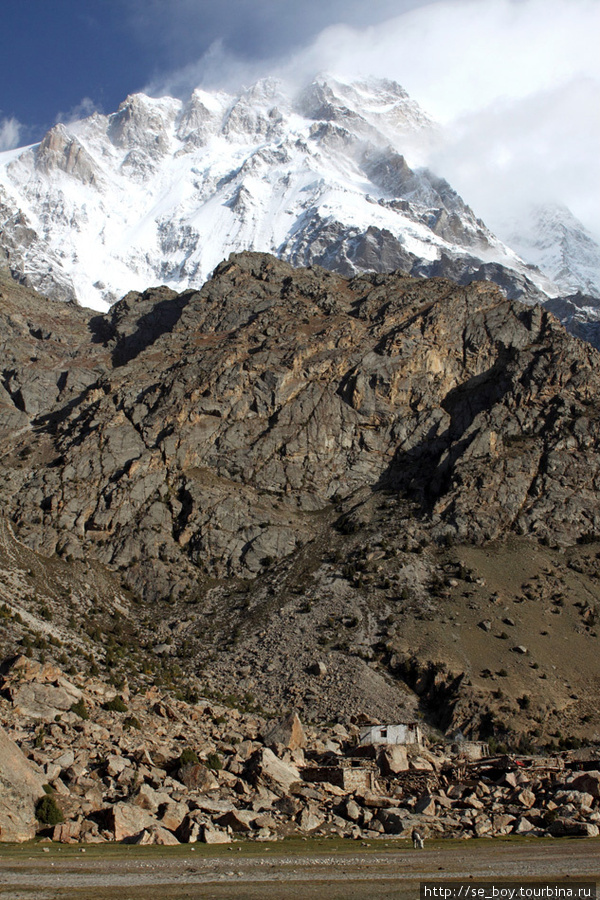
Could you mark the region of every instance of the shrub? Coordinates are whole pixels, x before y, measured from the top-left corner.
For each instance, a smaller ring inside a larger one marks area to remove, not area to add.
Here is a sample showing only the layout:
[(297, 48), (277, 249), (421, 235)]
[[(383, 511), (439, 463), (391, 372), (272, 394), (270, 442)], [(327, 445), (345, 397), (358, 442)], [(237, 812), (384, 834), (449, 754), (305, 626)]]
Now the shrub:
[(199, 764), (199, 759), (195, 751), (191, 748), (185, 748), (182, 752), (179, 758), (178, 763), (178, 767), (182, 768), (189, 765), (195, 765)]
[(83, 720), (89, 719), (89, 713), (83, 698), (80, 698), (76, 703), (71, 706), (70, 711), (74, 713), (78, 716)]
[(491, 755), (502, 755), (508, 753), (507, 748), (505, 744), (498, 741), (494, 736), (490, 736), (488, 740), (489, 751)]
[(42, 824), (52, 826), (59, 824), (65, 820), (62, 812), (51, 794), (45, 794), (38, 802), (36, 806), (36, 810), (35, 814), (38, 821)]
[(206, 758), (205, 763), (208, 768), (214, 771), (218, 771), (222, 769), (222, 762), (219, 756), (216, 752), (210, 752)]
[(135, 716), (131, 715), (125, 718), (123, 722), (123, 727), (126, 729), (134, 729), (141, 730), (142, 726), (139, 720)]
[(103, 706), (104, 709), (108, 711), (114, 711), (122, 713), (127, 712), (128, 708), (123, 699), (120, 695), (118, 695), (111, 700), (106, 702)]

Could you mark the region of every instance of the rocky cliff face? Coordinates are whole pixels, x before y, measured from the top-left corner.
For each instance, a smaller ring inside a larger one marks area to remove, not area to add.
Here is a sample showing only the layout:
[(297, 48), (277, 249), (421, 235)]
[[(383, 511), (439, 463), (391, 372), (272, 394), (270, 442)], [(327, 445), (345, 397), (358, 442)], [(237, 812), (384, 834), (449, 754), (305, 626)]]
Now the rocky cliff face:
[[(568, 336), (549, 312), (507, 300), (496, 286), (484, 281), (462, 286), (440, 278), (425, 280), (403, 275), (363, 275), (350, 280), (319, 268), (296, 270), (269, 255), (234, 255), (201, 290), (178, 294), (165, 287), (129, 295), (102, 317), (68, 305), (51, 305), (6, 282), (3, 290), (3, 509), (19, 541), (42, 555), (86, 567), (92, 559), (114, 571), (143, 603), (137, 619), (153, 623), (164, 655), (179, 654), (200, 671), (209, 664), (212, 688), (227, 692), (238, 682), (277, 705), (296, 701), (315, 714), (368, 706), (387, 718), (414, 705), (416, 685), (429, 708), (444, 707), (444, 725), (477, 721), (490, 688), (478, 680), (488, 653), (499, 671), (509, 667), (540, 629), (552, 586), (539, 593), (540, 607), (523, 619), (519, 641), (479, 647), (486, 602), (520, 596), (521, 584), (492, 571), (493, 591), (468, 588), (466, 549), (512, 539), (514, 559), (548, 553), (543, 563), (522, 563), (522, 583), (561, 557), (567, 577), (570, 548), (594, 541), (600, 532), (598, 489), (600, 442), (597, 402), (600, 368), (596, 350)], [(445, 597), (467, 609), (463, 652), (447, 639), (447, 628), (429, 642), (425, 636)], [(553, 589), (583, 606), (596, 574), (593, 562), (576, 560), (590, 588), (567, 581)], [(593, 653), (593, 623), (580, 621), (578, 611), (570, 625), (580, 654)], [(311, 689), (304, 678), (321, 653), (333, 654)], [(550, 690), (526, 664), (515, 673), (537, 691)], [(552, 677), (555, 704), (570, 707), (568, 689)]]
[[(199, 571), (219, 576), (257, 573), (265, 557), (283, 558), (314, 536), (314, 515), (362, 488), (391, 487), (418, 502), (433, 536), (476, 541), (491, 540), (513, 530), (567, 543), (598, 528), (593, 478), (597, 469), (596, 355), (567, 337), (548, 313), (509, 302), (487, 281), (460, 287), (441, 279), (424, 281), (402, 276), (365, 276), (349, 281), (320, 269), (295, 271), (270, 257), (248, 254), (221, 265), (203, 290), (176, 295), (164, 288), (126, 297), (108, 316), (89, 320), (90, 334), (79, 348), (66, 347), (60, 370), (40, 375), (32, 362), (5, 379), (15, 424), (31, 420), (35, 430), (18, 438), (21, 453), (27, 448), (36, 466), (9, 470), (7, 501), (21, 537), (38, 550), (81, 556), (91, 551), (109, 565), (126, 567), (147, 595), (159, 596), (188, 587)], [(48, 332), (46, 357), (56, 353), (57, 336)]]

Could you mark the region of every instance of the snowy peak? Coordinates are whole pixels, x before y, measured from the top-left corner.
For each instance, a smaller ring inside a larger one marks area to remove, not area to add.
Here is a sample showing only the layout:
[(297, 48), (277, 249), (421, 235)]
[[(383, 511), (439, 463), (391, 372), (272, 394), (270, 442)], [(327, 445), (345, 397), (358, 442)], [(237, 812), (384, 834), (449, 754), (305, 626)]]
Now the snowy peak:
[(163, 156), (169, 151), (171, 145), (170, 134), (180, 105), (170, 98), (153, 100), (143, 94), (135, 94), (129, 96), (120, 106), (117, 112), (109, 117), (107, 135), (116, 147), (131, 150), (141, 150), (156, 158)]
[(225, 111), (228, 107), (230, 99), (226, 93), (210, 94), (197, 88), (180, 112), (176, 127), (176, 138), (190, 149), (204, 146), (210, 136), (217, 133)]
[(578, 292), (600, 297), (600, 246), (585, 227), (566, 206), (555, 203), (535, 206), (503, 227), (502, 234), (510, 245), (526, 260), (536, 265), (550, 276), (563, 294), (574, 294)]
[(354, 129), (369, 126), (371, 131), (393, 141), (412, 132), (434, 129), (434, 123), (416, 103), (410, 99), (405, 90), (395, 82), (382, 79), (364, 80), (346, 83), (328, 74), (322, 74), (300, 93), (296, 104), (298, 112), (309, 119), (334, 122)]
[[(267, 251), (300, 265), (321, 264), (349, 275), (367, 269), (401, 268), (420, 274), (481, 275), (483, 266), (510, 267), (515, 273), (515, 297), (526, 291), (532, 271), (488, 230), (444, 179), (410, 164), (419, 144), (430, 140), (436, 126), (397, 83), (372, 79), (348, 82), (325, 73), (298, 91), (275, 79), (265, 78), (234, 95), (196, 89), (186, 101), (131, 94), (111, 116), (98, 115), (51, 130), (37, 147), (0, 155), (0, 182), (10, 214), (0, 242), (11, 247), (10, 268), (21, 279), (37, 288), (53, 279), (85, 305), (101, 308), (129, 292), (162, 282), (176, 290), (200, 286), (224, 257), (243, 250)], [(9, 227), (18, 212), (24, 215), (31, 237), (28, 248), (21, 248)], [(540, 288), (547, 285), (541, 273), (532, 273)]]

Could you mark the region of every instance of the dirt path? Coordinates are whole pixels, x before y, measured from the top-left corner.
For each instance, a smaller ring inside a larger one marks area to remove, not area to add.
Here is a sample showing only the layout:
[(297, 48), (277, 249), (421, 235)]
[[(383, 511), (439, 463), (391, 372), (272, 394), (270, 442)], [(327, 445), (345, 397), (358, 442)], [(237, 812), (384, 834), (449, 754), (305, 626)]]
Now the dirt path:
[(461, 879), (510, 881), (525, 880), (600, 879), (600, 840), (550, 840), (521, 843), (476, 841), (431, 844), (425, 851), (364, 849), (360, 847), (324, 852), (288, 853), (284, 850), (262, 855), (235, 848), (217, 856), (195, 853), (188, 847), (174, 855), (161, 848), (130, 848), (125, 856), (102, 854), (102, 848), (95, 848), (95, 856), (78, 854), (77, 849), (52, 846), (46, 854), (37, 847), (29, 853), (4, 855), (0, 849), (0, 900), (135, 900), (200, 900), (234, 898), (238, 900), (394, 900), (418, 897), (420, 881), (436, 879)]

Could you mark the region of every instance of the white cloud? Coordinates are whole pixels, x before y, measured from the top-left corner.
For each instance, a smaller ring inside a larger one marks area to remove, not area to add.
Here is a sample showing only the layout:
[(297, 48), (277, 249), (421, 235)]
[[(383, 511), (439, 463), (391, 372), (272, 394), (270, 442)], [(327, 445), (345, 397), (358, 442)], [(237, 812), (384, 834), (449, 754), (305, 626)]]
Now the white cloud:
[(347, 27), (330, 28), (323, 32), (301, 58), (298, 67), (328, 68), (346, 74), (368, 74), (397, 79), (432, 116), (444, 125), (443, 140), (428, 161), (432, 168), (450, 182), (491, 226), (527, 202), (563, 201), (600, 237), (600, 91), (600, 55), (597, 48), (600, 31), (600, 2), (596, 0), (440, 0), (360, 31)]
[(595, 0), (442, 0), (360, 31), (346, 27), (329, 28), (319, 36), (309, 51), (314, 60), (347, 73), (365, 72), (398, 79), (439, 121), (448, 121), (461, 113), (484, 107), (499, 98), (521, 98), (582, 75), (600, 76), (600, 57), (597, 51), (597, 41), (600, 30), (600, 4)]
[(4, 118), (0, 119), (0, 152), (13, 149), (19, 146), (20, 137), (22, 126), (14, 117), (9, 118)]
[(100, 108), (96, 105), (92, 99), (86, 96), (77, 104), (67, 112), (58, 112), (55, 117), (55, 122), (67, 125), (92, 115), (95, 112), (101, 112)]
[[(444, 128), (445, 141), (429, 159), (431, 167), (454, 185), (481, 216), (492, 224), (522, 201), (561, 200), (600, 236), (600, 205), (597, 200), (600, 177), (599, 141), (600, 95), (600, 0), (421, 0), (418, 6), (377, 24), (356, 28), (355, 4), (348, 4), (348, 23), (325, 28), (303, 51), (283, 59), (275, 49), (272, 58), (247, 62), (217, 43), (201, 59), (151, 86), (156, 93), (165, 90), (182, 94), (200, 83), (233, 88), (265, 74), (278, 74), (300, 82), (323, 68), (347, 76), (372, 75), (396, 79)], [(377, 10), (406, 10), (407, 4), (379, 3)], [(335, 7), (343, 17), (343, 3)]]
[(578, 76), (570, 81), (517, 100), (497, 102), (490, 106), (458, 118), (448, 126), (430, 161), (431, 167), (445, 176), (492, 228), (500, 228), (508, 215), (517, 216), (530, 205), (549, 202), (563, 202), (600, 237), (600, 169), (598, 149), (600, 145), (600, 81)]
[(241, 59), (225, 47), (222, 41), (216, 40), (198, 60), (178, 69), (157, 76), (144, 88), (144, 92), (154, 96), (165, 94), (182, 97), (190, 94), (193, 89), (201, 85), (207, 88), (218, 88), (235, 91), (243, 84), (250, 84), (266, 73), (274, 71), (279, 67), (276, 61), (259, 61), (249, 62)]

